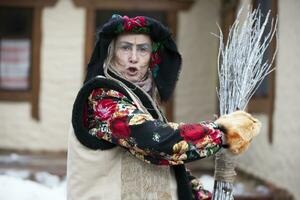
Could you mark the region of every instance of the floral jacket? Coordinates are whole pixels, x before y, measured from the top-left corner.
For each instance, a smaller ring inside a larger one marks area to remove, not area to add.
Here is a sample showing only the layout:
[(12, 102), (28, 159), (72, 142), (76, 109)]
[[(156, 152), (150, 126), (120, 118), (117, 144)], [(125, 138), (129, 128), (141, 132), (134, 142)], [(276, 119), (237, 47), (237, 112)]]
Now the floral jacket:
[[(221, 138), (222, 132), (217, 129), (213, 123), (196, 123), (192, 124), (182, 123), (166, 123), (157, 119), (153, 118), (151, 114), (143, 112), (138, 109), (137, 105), (123, 94), (115, 90), (102, 88), (96, 88), (89, 94), (87, 105), (86, 117), (84, 122), (88, 128), (91, 135), (117, 145), (124, 147), (132, 154), (145, 162), (160, 165), (174, 165), (183, 164), (195, 160), (207, 157), (215, 153), (221, 148), (222, 142)], [(193, 176), (189, 175), (195, 199), (208, 199), (212, 196), (207, 191), (203, 190), (202, 185)]]

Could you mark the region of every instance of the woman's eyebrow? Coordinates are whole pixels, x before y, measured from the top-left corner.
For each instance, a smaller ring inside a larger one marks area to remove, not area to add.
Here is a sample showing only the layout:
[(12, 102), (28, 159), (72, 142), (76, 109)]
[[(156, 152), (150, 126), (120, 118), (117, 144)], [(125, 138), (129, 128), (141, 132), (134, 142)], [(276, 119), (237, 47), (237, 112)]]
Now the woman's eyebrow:
[[(120, 41), (119, 44), (131, 45), (131, 46), (135, 45), (133, 43), (125, 41)], [(141, 43), (136, 45), (140, 47), (143, 46), (147, 46), (151, 47), (151, 44), (147, 43)]]
[(133, 43), (128, 42), (124, 41), (120, 41), (119, 44), (124, 45), (131, 45), (132, 47)]
[(142, 44), (137, 44), (138, 47), (144, 47), (151, 48), (151, 44), (147, 43), (140, 43)]

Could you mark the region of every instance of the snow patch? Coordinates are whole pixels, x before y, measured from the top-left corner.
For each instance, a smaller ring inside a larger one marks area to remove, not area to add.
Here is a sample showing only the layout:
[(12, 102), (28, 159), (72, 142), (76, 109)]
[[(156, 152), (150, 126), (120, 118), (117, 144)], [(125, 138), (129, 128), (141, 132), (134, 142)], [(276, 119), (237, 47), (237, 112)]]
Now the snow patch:
[(3, 200), (52, 200), (66, 200), (66, 181), (64, 180), (60, 181), (59, 176), (52, 175), (46, 172), (39, 172), (35, 174), (35, 177), (38, 182), (33, 181), (28, 179), (30, 176), (30, 172), (25, 170), (21, 171), (16, 171), (10, 170), (0, 175), (0, 199)]

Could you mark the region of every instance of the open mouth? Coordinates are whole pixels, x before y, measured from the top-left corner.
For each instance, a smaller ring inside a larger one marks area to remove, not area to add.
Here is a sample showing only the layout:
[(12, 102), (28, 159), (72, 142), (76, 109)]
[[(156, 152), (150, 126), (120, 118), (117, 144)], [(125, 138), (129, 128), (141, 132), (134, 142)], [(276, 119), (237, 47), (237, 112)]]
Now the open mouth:
[(138, 69), (134, 67), (129, 67), (128, 70), (129, 73), (133, 75), (133, 74), (137, 73)]

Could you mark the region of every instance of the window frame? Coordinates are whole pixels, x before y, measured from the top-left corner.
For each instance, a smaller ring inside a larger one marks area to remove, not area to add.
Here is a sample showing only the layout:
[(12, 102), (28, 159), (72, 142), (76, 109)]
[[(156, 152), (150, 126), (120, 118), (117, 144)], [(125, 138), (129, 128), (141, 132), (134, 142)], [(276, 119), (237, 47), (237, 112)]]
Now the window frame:
[(25, 8), (25, 7), (33, 9), (32, 27), (31, 42), (31, 68), (29, 76), (30, 88), (25, 91), (10, 91), (0, 90), (0, 100), (1, 102), (5, 101), (10, 102), (29, 102), (31, 105), (31, 116), (36, 120), (40, 120), (39, 109), (39, 103), (40, 81), (40, 64), (41, 48), (42, 32), (41, 33), (42, 22), (41, 21), (43, 8), (47, 6), (54, 6), (58, 0), (0, 0), (0, 6), (21, 8)]

